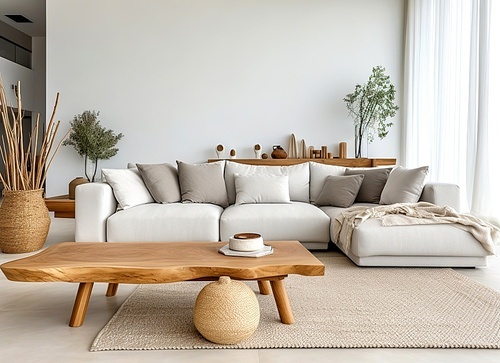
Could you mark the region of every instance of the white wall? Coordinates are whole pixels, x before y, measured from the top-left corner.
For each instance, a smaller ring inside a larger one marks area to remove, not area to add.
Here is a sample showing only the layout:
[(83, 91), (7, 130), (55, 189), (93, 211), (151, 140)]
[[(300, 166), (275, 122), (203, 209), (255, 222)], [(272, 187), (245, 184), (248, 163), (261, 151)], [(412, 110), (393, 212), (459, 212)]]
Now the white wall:
[[(290, 133), (318, 148), (326, 144), (336, 155), (338, 142), (348, 141), (349, 155), (353, 156), (354, 130), (342, 99), (353, 90), (356, 83), (364, 83), (375, 65), (385, 66), (398, 91), (399, 105), (402, 100), (404, 0), (126, 0), (47, 0), (47, 114), (51, 110), (55, 92), (61, 92), (59, 115), (66, 131), (73, 116), (86, 110), (100, 110), (101, 124), (125, 135), (118, 145), (120, 149), (118, 155), (102, 163), (103, 167), (124, 167), (127, 162), (202, 162), (215, 157), (215, 146), (221, 142), (228, 151), (235, 147), (238, 157), (253, 157), (252, 146), (260, 142), (265, 152), (270, 152), (274, 144), (288, 145)], [(47, 195), (65, 194), (69, 180), (83, 173), (83, 162), (71, 147), (63, 147), (49, 174)], [(369, 146), (368, 156), (400, 156), (400, 112), (388, 137)]]

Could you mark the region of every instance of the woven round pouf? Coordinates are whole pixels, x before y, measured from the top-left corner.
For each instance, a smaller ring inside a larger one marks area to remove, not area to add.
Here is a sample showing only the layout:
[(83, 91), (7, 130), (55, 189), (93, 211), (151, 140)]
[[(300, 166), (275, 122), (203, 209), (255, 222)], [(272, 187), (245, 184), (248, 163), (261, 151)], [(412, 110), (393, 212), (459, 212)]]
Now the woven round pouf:
[(194, 310), (194, 322), (195, 326), (202, 336), (208, 340), (218, 344), (235, 344), (251, 336), (257, 328), (260, 320), (260, 311), (258, 302), (254, 292), (245, 284), (239, 281), (232, 280), (226, 276), (221, 276), (219, 280), (206, 285), (200, 292), (196, 300)]

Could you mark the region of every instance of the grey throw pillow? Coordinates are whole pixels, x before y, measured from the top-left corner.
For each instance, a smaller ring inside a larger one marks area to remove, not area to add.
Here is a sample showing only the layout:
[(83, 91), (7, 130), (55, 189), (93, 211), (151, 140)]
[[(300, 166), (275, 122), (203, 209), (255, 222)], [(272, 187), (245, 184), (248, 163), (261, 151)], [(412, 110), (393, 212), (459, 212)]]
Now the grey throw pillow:
[(220, 161), (211, 163), (195, 164), (188, 164), (177, 160), (179, 181), (182, 202), (201, 203), (209, 203), (219, 205), (224, 208), (228, 206), (228, 200), (224, 178), (224, 161)]
[(330, 176), (326, 178), (325, 184), (316, 201), (316, 205), (323, 206), (328, 205), (347, 208), (351, 206), (354, 202), (362, 184), (365, 175), (359, 174), (360, 175), (342, 176)]
[(145, 184), (154, 200), (158, 203), (173, 203), (181, 201), (181, 197), (177, 169), (173, 165), (166, 163), (160, 164), (137, 164), (137, 167), (142, 177)]
[(379, 203), (382, 191), (387, 181), (392, 168), (374, 168), (370, 169), (348, 169), (345, 171), (345, 175), (364, 175), (364, 178), (358, 194), (355, 200), (356, 202), (373, 203)]
[(425, 179), (428, 174), (429, 167), (425, 166), (413, 169), (408, 169), (398, 166), (392, 171), (382, 192), (380, 204), (407, 203), (415, 203), (419, 201), (424, 185)]

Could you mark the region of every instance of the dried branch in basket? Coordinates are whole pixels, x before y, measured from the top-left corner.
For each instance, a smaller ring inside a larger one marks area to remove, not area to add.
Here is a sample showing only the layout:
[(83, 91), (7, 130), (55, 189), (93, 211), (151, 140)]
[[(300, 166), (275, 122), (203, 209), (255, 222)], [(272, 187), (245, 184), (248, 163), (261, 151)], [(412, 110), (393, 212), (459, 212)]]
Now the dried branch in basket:
[(21, 85), (18, 81), (16, 91), (17, 109), (7, 104), (7, 100), (2, 80), (0, 79), (0, 110), (5, 136), (2, 136), (0, 147), (0, 154), (5, 167), (4, 175), (0, 174), (0, 180), (6, 190), (32, 190), (41, 189), (45, 182), (48, 170), (62, 143), (69, 133), (69, 132), (59, 141), (55, 150), (51, 152), (54, 146), (57, 133), (60, 125), (60, 121), (55, 122), (55, 116), (59, 100), (59, 93), (57, 94), (55, 103), (50, 121), (40, 142), (39, 138), (40, 126), (40, 117), (37, 115), (35, 124), (30, 134), (28, 144), (24, 145), (23, 132), (23, 122), (24, 112), (22, 108), (21, 91)]

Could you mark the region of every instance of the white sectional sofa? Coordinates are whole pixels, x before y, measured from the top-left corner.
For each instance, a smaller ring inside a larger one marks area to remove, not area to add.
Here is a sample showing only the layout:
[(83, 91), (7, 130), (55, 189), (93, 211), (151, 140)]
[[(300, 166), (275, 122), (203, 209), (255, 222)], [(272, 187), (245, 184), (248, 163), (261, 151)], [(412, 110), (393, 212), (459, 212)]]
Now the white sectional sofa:
[[(240, 232), (259, 232), (266, 240), (298, 240), (310, 249), (327, 250), (330, 242), (342, 248), (333, 234), (335, 219), (353, 201), (354, 205), (376, 206), (385, 191), (389, 200), (395, 197), (394, 187), (399, 181), (389, 169), (350, 169), (310, 162), (289, 166), (252, 166), (229, 161), (221, 161), (216, 163), (196, 164), (178, 163), (178, 170), (169, 164), (138, 164), (138, 169), (102, 170), (107, 182), (82, 184), (76, 188), (76, 231), (75, 238), (77, 242), (177, 241), (228, 241), (229, 237)], [(354, 228), (349, 249), (342, 251), (357, 264), (363, 266), (443, 266), (474, 267), (485, 266), (490, 253), (470, 233), (451, 224), (412, 225), (385, 227), (378, 218), (372, 218)], [(424, 183), (425, 169), (411, 171), (397, 167), (400, 176), (416, 175), (416, 199), (440, 205), (446, 205), (459, 210), (459, 187), (451, 184)], [(349, 188), (334, 188), (339, 181), (359, 184), (350, 202)], [(390, 183), (393, 189), (386, 190)]]

